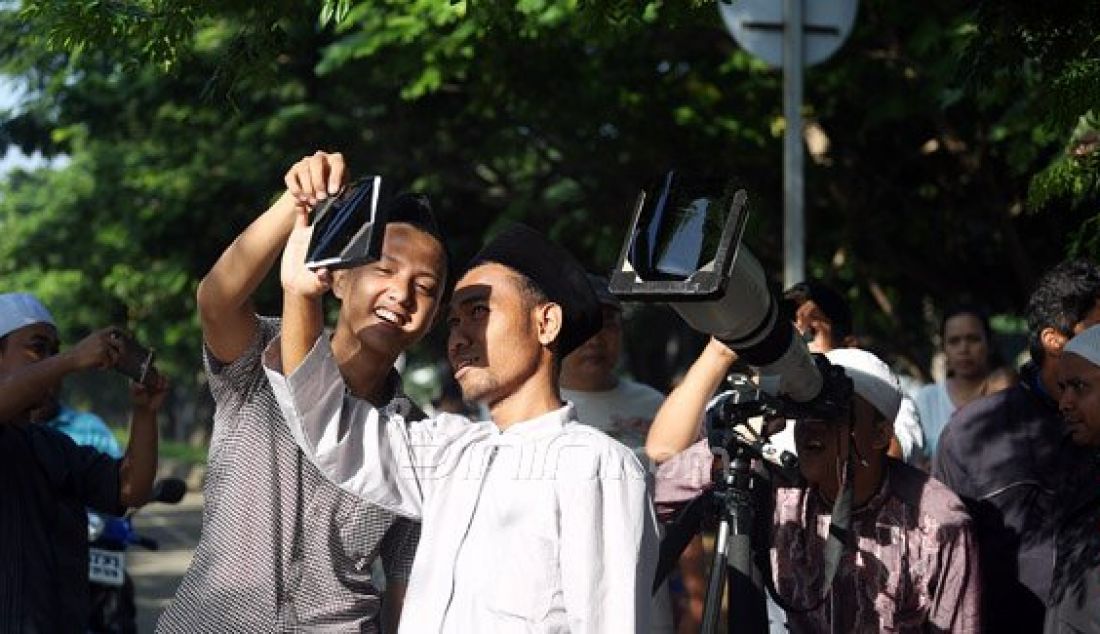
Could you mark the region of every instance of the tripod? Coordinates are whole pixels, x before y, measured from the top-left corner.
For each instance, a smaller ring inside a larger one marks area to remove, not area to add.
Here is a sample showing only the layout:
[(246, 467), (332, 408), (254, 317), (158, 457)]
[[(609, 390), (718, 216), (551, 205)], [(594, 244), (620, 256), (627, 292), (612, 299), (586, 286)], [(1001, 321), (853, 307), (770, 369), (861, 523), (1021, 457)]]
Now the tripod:
[(752, 459), (761, 455), (758, 449), (732, 438), (723, 444), (730, 458), (715, 480), (715, 487), (690, 502), (673, 521), (662, 543), (655, 588), (659, 586), (675, 564), (684, 548), (700, 530), (707, 515), (717, 515), (718, 526), (705, 603), (702, 630), (703, 634), (716, 634), (723, 597), (727, 597), (729, 612), (727, 632), (733, 634), (759, 634), (769, 631), (765, 598), (765, 578), (758, 555), (761, 551), (756, 546), (760, 534), (759, 517), (770, 521), (770, 514), (758, 513), (770, 491), (770, 486), (760, 474), (753, 470)]
[[(685, 547), (700, 530), (707, 515), (718, 517), (718, 526), (704, 609), (702, 634), (716, 634), (723, 597), (727, 599), (729, 610), (727, 632), (731, 634), (759, 634), (769, 632), (764, 588), (770, 587), (778, 605), (787, 611), (803, 612), (816, 609), (827, 597), (830, 601), (832, 632), (840, 634), (838, 597), (830, 591), (822, 595), (816, 604), (800, 607), (789, 606), (777, 596), (771, 583), (769, 552), (773, 501), (772, 474), (793, 482), (800, 480), (793, 456), (776, 456), (761, 436), (746, 440), (734, 430), (753, 416), (778, 413), (758, 391), (734, 391), (719, 410), (722, 422), (709, 426), (711, 446), (723, 447), (729, 459), (715, 478), (715, 487), (692, 500), (673, 520), (661, 545), (654, 591), (659, 587), (678, 560)], [(830, 588), (850, 534), (852, 491), (851, 487), (853, 458), (849, 444), (849, 458), (846, 462), (843, 489), (834, 504), (824, 560), (825, 587)], [(777, 463), (774, 470), (755, 469), (753, 459), (759, 459), (762, 464)]]

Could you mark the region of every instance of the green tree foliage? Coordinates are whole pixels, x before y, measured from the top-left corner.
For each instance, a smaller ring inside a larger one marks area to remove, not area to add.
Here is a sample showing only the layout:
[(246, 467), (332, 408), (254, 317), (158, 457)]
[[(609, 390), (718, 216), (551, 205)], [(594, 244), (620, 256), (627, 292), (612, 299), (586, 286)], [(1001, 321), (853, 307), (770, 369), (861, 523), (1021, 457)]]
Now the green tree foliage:
[[(972, 91), (1005, 104), (1004, 128), (1021, 136), (1022, 156), (1015, 157), (1019, 169), (1033, 174), (1026, 203), (1032, 211), (1058, 212), (1083, 208), (1091, 215), (1100, 215), (1100, 153), (1100, 39), (1097, 34), (1100, 23), (1100, 5), (1094, 2), (1036, 3), (1024, 0), (988, 1), (979, 3), (975, 21), (976, 27), (968, 47), (968, 55), (973, 61), (966, 79)], [(1100, 237), (1095, 228), (1099, 218), (1090, 218), (1072, 238), (1070, 250), (1074, 255), (1100, 256)], [(1036, 173), (1033, 157), (1026, 152), (1027, 140), (1035, 146), (1032, 152), (1043, 156), (1045, 163)]]
[[(750, 190), (753, 212), (747, 240), (771, 272), (781, 271), (781, 77), (732, 43), (712, 2), (596, 0), (279, 0), (261, 3), (232, 0), (124, 0), (83, 2), (27, 1), (0, 11), (0, 69), (27, 88), (26, 98), (4, 118), (0, 149), (12, 145), (70, 158), (62, 169), (12, 173), (0, 192), (0, 271), (9, 286), (40, 291), (63, 316), (66, 332), (73, 335), (108, 320), (126, 324), (155, 345), (188, 390), (197, 379), (199, 337), (193, 302), (194, 286), (220, 251), (278, 191), (285, 166), (316, 148), (342, 149), (357, 170), (380, 172), (392, 186), (431, 192), (460, 262), (506, 221), (521, 220), (546, 230), (597, 270), (613, 265), (639, 188), (668, 167), (735, 175)], [(833, 59), (808, 71), (806, 89), (808, 246), (812, 274), (843, 289), (856, 306), (858, 329), (918, 363), (927, 359), (936, 310), (959, 299), (983, 301), (998, 311), (1018, 311), (1036, 275), (1066, 252), (1068, 234), (1089, 217), (1090, 180), (1058, 214), (1025, 214), (1027, 201), (1068, 201), (1061, 192), (1043, 199), (1031, 175), (1055, 180), (1071, 128), (1091, 98), (1059, 98), (1066, 112), (1045, 111), (1030, 99), (1053, 76), (1076, 77), (1092, 68), (1071, 54), (1093, 44), (1074, 39), (1058, 46), (1065, 65), (998, 41), (1005, 28), (988, 6), (975, 13), (947, 0), (913, 4), (864, 0), (853, 36)], [(684, 359), (698, 340), (651, 335), (676, 326), (666, 313), (639, 314), (646, 335), (634, 341), (632, 371), (660, 385), (670, 377), (668, 338), (681, 342), (674, 355)], [(260, 296), (261, 309), (278, 310), (270, 286)], [(1071, 148), (1089, 147), (1087, 131)], [(1051, 34), (1035, 28), (1036, 41)]]

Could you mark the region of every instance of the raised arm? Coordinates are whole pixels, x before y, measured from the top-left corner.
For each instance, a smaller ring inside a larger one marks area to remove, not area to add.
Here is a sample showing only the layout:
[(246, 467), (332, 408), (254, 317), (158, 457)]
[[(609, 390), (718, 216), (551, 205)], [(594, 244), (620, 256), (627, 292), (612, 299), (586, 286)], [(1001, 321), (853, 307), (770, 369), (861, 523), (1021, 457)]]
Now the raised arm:
[(155, 384), (148, 387), (137, 384), (131, 384), (132, 415), (131, 413), (129, 444), (120, 464), (119, 474), (120, 488), (119, 500), (122, 505), (129, 507), (140, 506), (149, 500), (157, 468), (158, 444), (157, 411), (161, 407), (169, 385), (163, 376), (158, 376)]
[(646, 453), (654, 462), (663, 462), (692, 445), (698, 440), (701, 424), (707, 403), (721, 384), (738, 355), (725, 345), (712, 338), (689, 370), (681, 384), (668, 395), (654, 419), (647, 436)]
[(314, 272), (305, 266), (305, 258), (312, 232), (306, 212), (299, 210), (281, 262), (280, 278), (284, 292), (282, 324), (280, 340), (282, 371), (289, 376), (299, 367), (322, 332), (324, 324), (321, 298), (331, 285), (331, 275), (325, 268)]
[[(111, 336), (114, 328), (106, 328), (93, 333), (68, 350), (22, 367), (0, 377), (0, 424), (24, 422), (28, 410), (38, 405), (50, 393), (57, 390), (63, 378), (71, 373), (87, 369), (112, 367), (118, 360), (120, 352), (119, 340)], [(35, 350), (6, 350), (5, 354), (43, 354)]]
[[(265, 371), (292, 435), (305, 455), (329, 481), (368, 502), (412, 519), (420, 519), (424, 500), (436, 479), (453, 472), (461, 453), (449, 450), (449, 441), (476, 425), (457, 416), (447, 420), (407, 420), (408, 411), (400, 412), (390, 407), (379, 409), (364, 400), (346, 397), (345, 382), (334, 359), (328, 338), (320, 336), (295, 372), (286, 374), (281, 366), (281, 338), (274, 339), (264, 354)], [(417, 477), (422, 469), (426, 478)]]
[(216, 358), (223, 363), (230, 363), (244, 353), (254, 338), (258, 327), (251, 298), (256, 289), (269, 272), (291, 233), (298, 215), (307, 213), (313, 205), (338, 191), (345, 177), (343, 155), (318, 152), (293, 165), (284, 178), (288, 189), (267, 211), (251, 223), (223, 253), (199, 285), (197, 296), (201, 323), (206, 343)]

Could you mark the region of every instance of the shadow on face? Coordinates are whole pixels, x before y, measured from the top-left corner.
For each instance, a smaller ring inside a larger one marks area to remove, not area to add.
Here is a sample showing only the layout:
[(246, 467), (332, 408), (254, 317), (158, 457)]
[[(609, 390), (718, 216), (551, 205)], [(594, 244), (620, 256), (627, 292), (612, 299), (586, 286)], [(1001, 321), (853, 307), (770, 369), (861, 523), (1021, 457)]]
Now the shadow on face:
[(841, 466), (849, 454), (850, 441), (855, 440), (854, 452), (857, 463), (879, 461), (888, 447), (892, 426), (863, 397), (855, 396), (853, 402), (850, 422), (847, 414), (840, 419), (827, 421), (815, 420), (798, 421), (795, 425), (794, 434), (800, 469), (808, 482), (829, 491), (833, 491), (840, 486)]
[(1100, 368), (1081, 356), (1073, 353), (1065, 353), (1057, 367), (1059, 396), (1059, 408), (1074, 443), (1086, 446), (1100, 446)]
[(536, 321), (538, 306), (534, 306), (523, 288), (522, 278), (508, 267), (493, 262), (476, 266), (465, 274), (456, 286), (448, 313), (448, 358), (466, 400), (491, 404), (514, 392), (538, 372), (545, 349), (538, 336)]

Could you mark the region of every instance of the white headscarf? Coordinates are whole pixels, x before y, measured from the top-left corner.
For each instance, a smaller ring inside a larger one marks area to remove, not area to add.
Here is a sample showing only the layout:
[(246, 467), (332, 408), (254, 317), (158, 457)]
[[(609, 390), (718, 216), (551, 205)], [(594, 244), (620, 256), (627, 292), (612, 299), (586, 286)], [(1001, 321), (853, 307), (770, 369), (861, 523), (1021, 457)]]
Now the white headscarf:
[(37, 323), (44, 323), (57, 327), (51, 314), (33, 295), (26, 293), (5, 293), (0, 295), (0, 338), (17, 329)]
[(831, 350), (826, 355), (830, 362), (844, 368), (845, 373), (853, 382), (854, 392), (867, 401), (889, 421), (896, 420), (902, 399), (902, 394), (899, 380), (886, 364), (875, 355), (867, 351), (853, 348), (844, 348)]
[(1063, 352), (1076, 354), (1084, 358), (1094, 365), (1100, 366), (1100, 325), (1096, 325), (1085, 330), (1073, 337), (1063, 348)]

